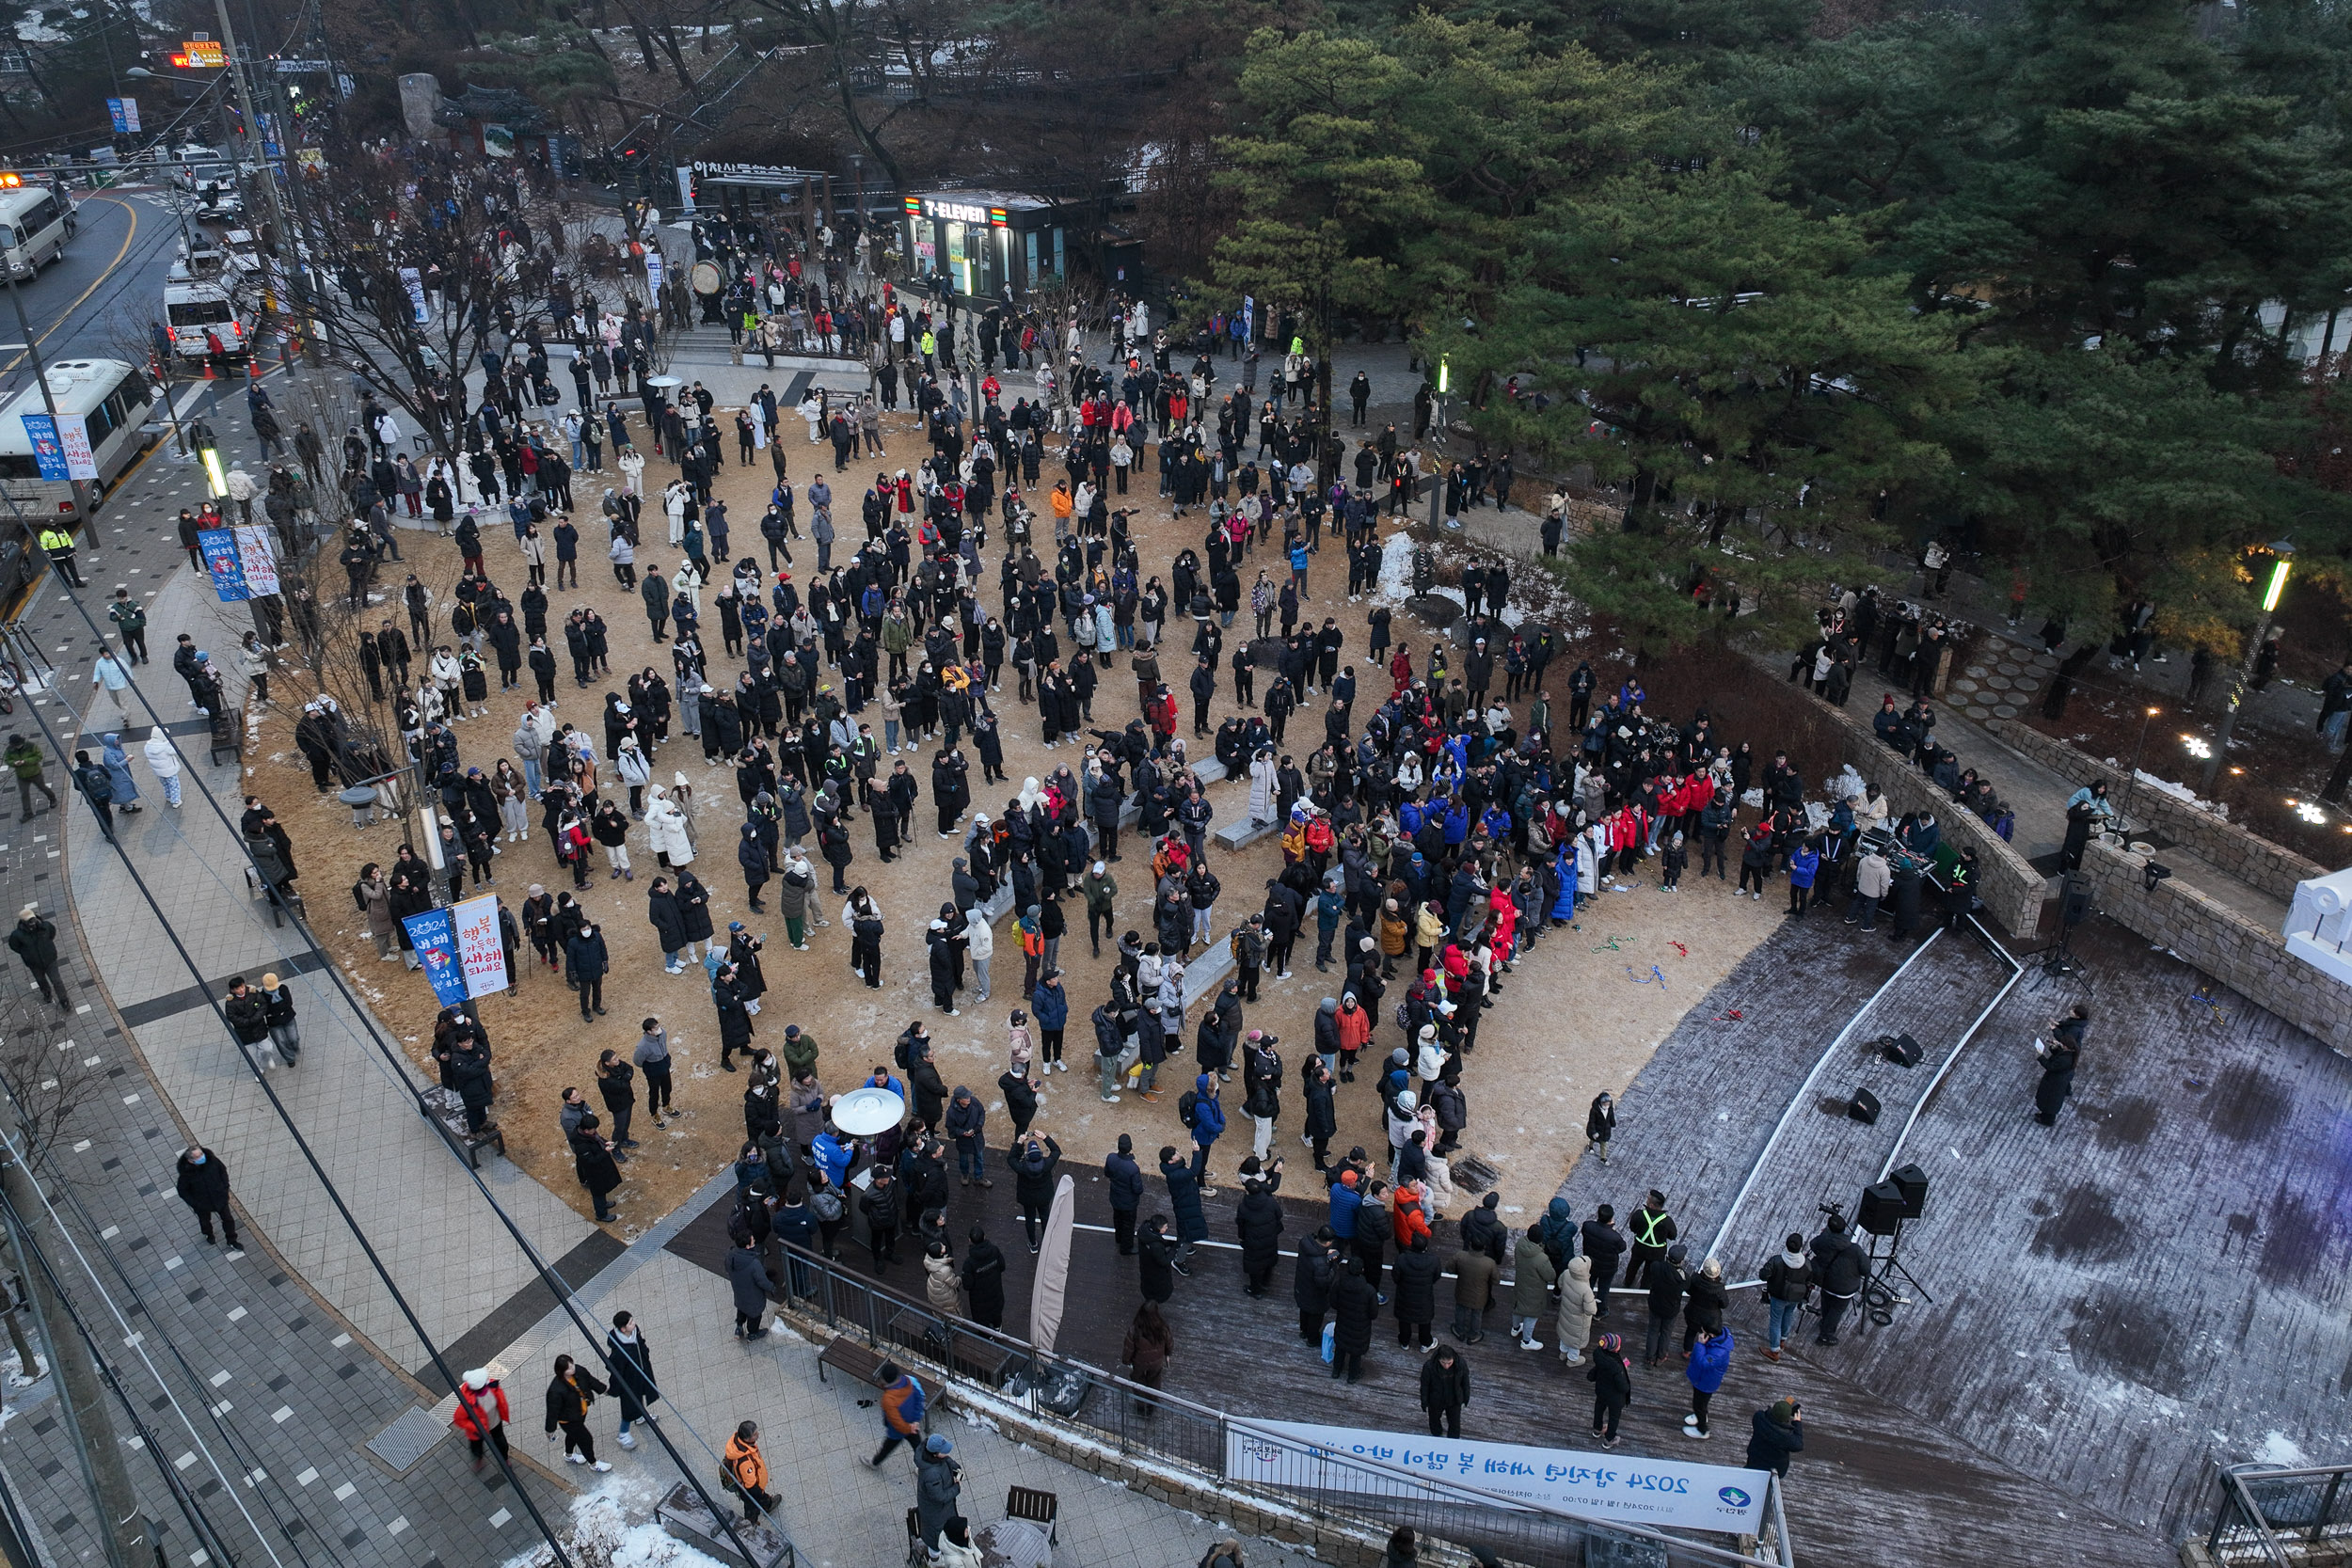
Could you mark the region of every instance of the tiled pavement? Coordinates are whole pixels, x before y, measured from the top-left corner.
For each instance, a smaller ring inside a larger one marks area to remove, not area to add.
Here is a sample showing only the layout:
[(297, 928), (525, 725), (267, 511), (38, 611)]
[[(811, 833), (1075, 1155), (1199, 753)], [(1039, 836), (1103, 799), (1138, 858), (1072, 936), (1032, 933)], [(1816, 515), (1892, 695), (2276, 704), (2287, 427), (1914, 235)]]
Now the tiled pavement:
[[(0, 832), (0, 896), (9, 910), (37, 897), (59, 921), (65, 970), (79, 997), (71, 1016), (41, 1006), (17, 963), (0, 968), (0, 1016), (14, 1049), (51, 1056), (59, 1079), (88, 1075), (42, 1179), (70, 1241), (53, 1259), (76, 1309), (90, 1322), (151, 1440), (135, 1438), (131, 1412), (111, 1410), (137, 1488), (175, 1564), (207, 1560), (159, 1477), (168, 1466), (241, 1562), (487, 1564), (516, 1555), (538, 1539), (508, 1491), (472, 1478), (459, 1444), (442, 1441), (403, 1478), (384, 1469), (362, 1446), (398, 1415), (433, 1400), (353, 1337), (355, 1325), (409, 1369), (424, 1360), (209, 1014), (171, 996), (193, 984), (118, 863), (98, 845), (85, 808)], [(436, 1338), (454, 1340), (529, 1295), (527, 1268), (438, 1139), (415, 1119), (389, 1068), (315, 975), (298, 979), (310, 1051), (277, 1085)], [(171, 814), (149, 789), (149, 811), (126, 822), (125, 842), (211, 982), (293, 954), (292, 936), (246, 901), (224, 828), (199, 803), (198, 776), (234, 800), (238, 769), (207, 768), (201, 740), (183, 740), (189, 803)], [(167, 649), (181, 621), (215, 612), (198, 596), (169, 525), (192, 477), (160, 450), (101, 515), (106, 548), (85, 568), (95, 594), (169, 578), (151, 598), (151, 643)], [(54, 1561), (98, 1556), (88, 1505), (46, 1381), (12, 1401), (0, 1457), (40, 1551)], [(251, 1242), (240, 1255), (204, 1245), (173, 1192), (173, 1161), (190, 1134), (224, 1151), (251, 1229), (284, 1248), (284, 1262)], [(64, 693), (77, 704), (87, 694), (88, 631), (54, 586), (43, 588), (20, 626), (64, 671)], [(590, 1228), (511, 1166), (483, 1172), (551, 1258)], [(157, 706), (170, 721), (189, 711), (167, 662)], [(90, 975), (135, 1020), (136, 1055)], [(215, 419), (231, 443), (244, 421), (240, 398)], [(63, 915), (68, 866), (81, 927)], [(560, 1514), (562, 1495), (542, 1481), (532, 1490)], [(68, 714), (52, 697), (38, 711), (54, 727)], [(38, 734), (23, 707), (4, 727)]]
[[(880, 1439), (880, 1416), (856, 1402), (872, 1391), (839, 1375), (818, 1380), (816, 1342), (773, 1334), (749, 1346), (736, 1339), (727, 1285), (652, 1239), (596, 1284), (587, 1315), (600, 1329), (617, 1308), (630, 1309), (647, 1337), (663, 1396), (664, 1427), (705, 1477), (716, 1473), (717, 1453), (703, 1453), (681, 1426), (690, 1423), (715, 1450), (741, 1419), (757, 1420), (787, 1524), (803, 1568), (878, 1568), (904, 1558), (906, 1511), (914, 1502), (911, 1461), (899, 1452), (878, 1472), (866, 1464)], [(947, 1413), (934, 1418), (930, 1430), (948, 1433), (965, 1471), (960, 1506), (976, 1526), (1002, 1516), (1007, 1487), (1017, 1484), (1056, 1492), (1061, 1500), (1057, 1563), (1092, 1568), (1194, 1568), (1223, 1528), (1041, 1454), (973, 1419)], [(590, 1417), (601, 1458), (615, 1463), (611, 1487), (640, 1508), (667, 1487), (668, 1461), (649, 1440), (626, 1453), (611, 1442), (615, 1412), (602, 1401)], [(557, 1354), (587, 1354), (576, 1329), (554, 1315), (499, 1355), (517, 1386), (536, 1388)], [(1246, 1551), (1252, 1568), (1307, 1568), (1312, 1560), (1266, 1541), (1250, 1541)], [(721, 1201), (731, 1193), (723, 1180), (705, 1198)]]

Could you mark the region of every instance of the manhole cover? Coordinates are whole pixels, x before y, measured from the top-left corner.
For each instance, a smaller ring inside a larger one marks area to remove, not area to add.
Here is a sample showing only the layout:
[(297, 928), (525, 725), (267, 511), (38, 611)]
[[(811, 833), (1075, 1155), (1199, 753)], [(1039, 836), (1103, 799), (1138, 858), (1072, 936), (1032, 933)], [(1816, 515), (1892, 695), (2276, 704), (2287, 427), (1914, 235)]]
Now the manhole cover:
[(2017, 718), (2019, 709), (2012, 705), (2001, 705), (1994, 707), (1993, 711), (1994, 717), (2006, 720)]
[(412, 1468), (452, 1429), (446, 1419), (437, 1418), (432, 1410), (412, 1406), (369, 1441), (366, 1448), (394, 1472), (404, 1473)]
[(1454, 1185), (1470, 1193), (1483, 1193), (1493, 1188), (1499, 1180), (1499, 1173), (1495, 1168), (1474, 1156), (1461, 1155), (1454, 1158), (1451, 1164), (1451, 1180)]

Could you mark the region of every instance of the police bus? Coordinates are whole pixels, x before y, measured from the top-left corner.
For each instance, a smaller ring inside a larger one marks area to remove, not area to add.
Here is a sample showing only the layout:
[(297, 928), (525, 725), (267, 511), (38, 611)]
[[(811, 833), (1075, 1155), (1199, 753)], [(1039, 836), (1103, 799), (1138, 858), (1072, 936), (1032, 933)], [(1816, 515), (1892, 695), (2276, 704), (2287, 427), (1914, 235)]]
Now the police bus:
[(14, 279), (28, 280), (46, 263), (62, 258), (67, 243), (78, 226), (72, 200), (46, 186), (25, 183), (21, 176), (11, 171), (0, 171), (0, 263)]
[(76, 359), (57, 361), (47, 367), (48, 400), (39, 385), (29, 384), (0, 407), (0, 484), (24, 520), (37, 526), (53, 519), (70, 527), (80, 521), (70, 479), (43, 479), (24, 416), (46, 417), (53, 401), (59, 424), (79, 420), (97, 475), (86, 483), (92, 508), (157, 437), (142, 430), (152, 411), (155, 394), (142, 369), (117, 358)]

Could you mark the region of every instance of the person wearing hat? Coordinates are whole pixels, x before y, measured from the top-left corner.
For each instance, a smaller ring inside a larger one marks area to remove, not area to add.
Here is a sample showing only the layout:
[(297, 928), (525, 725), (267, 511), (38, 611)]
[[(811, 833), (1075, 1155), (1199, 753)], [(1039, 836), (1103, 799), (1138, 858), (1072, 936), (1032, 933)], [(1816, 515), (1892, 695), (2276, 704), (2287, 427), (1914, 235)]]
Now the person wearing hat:
[(43, 1000), (54, 1003), (60, 1012), (71, 1012), (72, 1008), (61, 974), (55, 924), (41, 915), (36, 903), (28, 903), (20, 910), (18, 922), (8, 938), (8, 946), (19, 956), (34, 981)]
[(482, 1470), (486, 1443), (496, 1448), (502, 1458), (510, 1452), (503, 1427), (511, 1418), (509, 1402), (501, 1383), (485, 1369), (474, 1369), (464, 1373), (451, 1422), (468, 1439), (474, 1471)]
[(953, 1443), (946, 1433), (932, 1433), (915, 1451), (917, 1532), (927, 1548), (935, 1550), (940, 1536), (947, 1522), (958, 1515), (957, 1501), (961, 1491), (961, 1467), (953, 1460)]
[(1801, 1405), (1794, 1398), (1783, 1398), (1768, 1408), (1756, 1410), (1752, 1417), (1752, 1433), (1745, 1458), (1745, 1468), (1770, 1471), (1786, 1479), (1791, 1455), (1804, 1449)]
[(265, 973), (262, 978), (261, 999), (269, 1037), (283, 1063), (291, 1068), (302, 1052), (292, 990), (274, 973)]
[(1619, 1444), (1618, 1430), (1623, 1412), (1630, 1401), (1631, 1384), (1629, 1360), (1624, 1355), (1621, 1336), (1607, 1332), (1599, 1338), (1585, 1376), (1596, 1386), (1592, 1432), (1602, 1439), (1602, 1447), (1613, 1449)]

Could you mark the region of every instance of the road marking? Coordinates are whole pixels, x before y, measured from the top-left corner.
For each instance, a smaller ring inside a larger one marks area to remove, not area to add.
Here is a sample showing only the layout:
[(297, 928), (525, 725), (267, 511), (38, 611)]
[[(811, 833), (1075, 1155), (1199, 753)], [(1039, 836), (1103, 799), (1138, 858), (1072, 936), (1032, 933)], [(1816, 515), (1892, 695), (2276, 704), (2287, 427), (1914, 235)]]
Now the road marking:
[[(67, 318), (94, 293), (121, 263), (135, 239), (138, 230), (138, 213), (130, 204), (116, 197), (101, 196), (90, 199), (110, 201), (123, 209), (129, 218), (129, 229), (116, 256), (86, 289), (57, 313), (55, 325), (32, 340), (36, 343), (43, 343), (65, 325)], [(0, 368), (0, 375), (12, 374), (26, 356), (23, 352)]]

